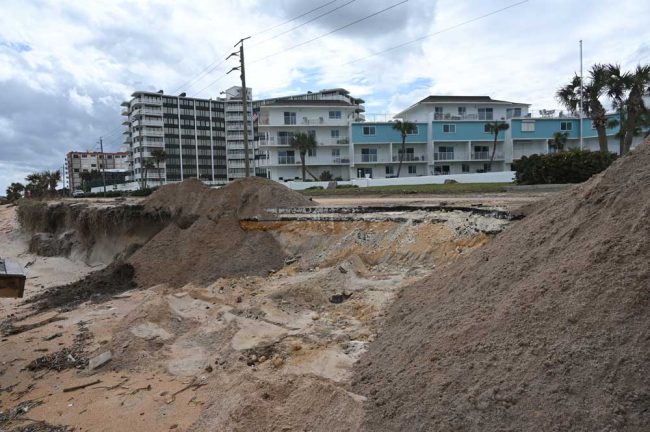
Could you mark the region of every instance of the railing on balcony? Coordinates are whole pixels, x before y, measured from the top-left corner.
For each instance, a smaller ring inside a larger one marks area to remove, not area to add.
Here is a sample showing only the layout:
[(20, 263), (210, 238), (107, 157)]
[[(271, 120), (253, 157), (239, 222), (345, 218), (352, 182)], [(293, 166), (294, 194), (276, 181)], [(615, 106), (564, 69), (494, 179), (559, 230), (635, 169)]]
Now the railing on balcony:
[[(484, 151), (480, 152), (475, 152), (471, 153), (471, 160), (489, 160), (491, 157), (491, 152), (489, 151)], [(503, 155), (504, 154), (500, 152), (496, 152), (495, 155), (494, 159), (498, 160), (500, 159), (504, 159)]]
[(350, 163), (350, 159), (349, 158), (333, 157), (331, 161), (334, 164), (348, 164)]
[[(425, 161), (426, 159), (423, 155), (405, 154), (403, 160), (404, 161)], [(392, 157), (392, 161), (395, 162), (399, 162), (399, 155), (393, 155)]]
[(434, 154), (434, 159), (436, 160), (445, 161), (454, 160), (454, 152), (437, 152), (435, 153)]
[(361, 162), (378, 162), (378, 156), (375, 154), (362, 154), (361, 157)]
[(288, 165), (295, 164), (296, 162), (295, 156), (278, 156), (278, 164), (283, 165)]

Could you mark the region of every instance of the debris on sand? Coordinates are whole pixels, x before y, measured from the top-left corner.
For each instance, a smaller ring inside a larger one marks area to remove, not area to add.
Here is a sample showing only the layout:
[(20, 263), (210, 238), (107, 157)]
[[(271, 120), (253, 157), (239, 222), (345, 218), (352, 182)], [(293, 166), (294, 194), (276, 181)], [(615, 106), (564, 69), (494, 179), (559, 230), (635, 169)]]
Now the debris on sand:
[(404, 289), (390, 309), (383, 330), (356, 367), (353, 391), (368, 396), (366, 430), (396, 431), (401, 430), (609, 430), (650, 431), (649, 401), (650, 375), (650, 330), (648, 316), (650, 297), (650, 142), (645, 143), (592, 179), (538, 204), (523, 221), (517, 222), (487, 246), (422, 281)]
[(239, 224), (239, 219), (256, 217), (266, 214), (265, 209), (275, 207), (296, 207), (314, 205), (303, 196), (274, 181), (254, 177), (235, 181), (220, 189), (211, 189), (195, 178), (180, 183), (163, 186), (143, 202), (143, 206), (151, 212), (162, 211), (170, 212), (176, 222), (169, 225), (157, 234), (130, 257), (129, 261), (135, 267), (137, 282), (146, 287), (164, 283), (174, 286), (181, 286), (191, 281), (210, 282), (222, 277), (252, 275), (266, 276), (272, 270), (280, 268), (285, 264), (285, 257), (281, 247), (270, 233), (259, 231), (244, 231)]
[(0, 411), (0, 431), (6, 431), (10, 430), (13, 432), (66, 432), (71, 430), (65, 426), (56, 426), (40, 421), (34, 421), (26, 416), (30, 410), (44, 403), (38, 400), (27, 400), (21, 402), (15, 407), (8, 410)]
[(87, 343), (91, 336), (85, 322), (81, 321), (78, 324), (78, 332), (71, 347), (65, 347), (58, 351), (38, 358), (29, 363), (26, 368), (31, 371), (45, 370), (52, 370), (60, 372), (66, 369), (74, 368), (81, 369), (85, 368), (88, 364), (88, 360), (85, 354), (85, 350)]

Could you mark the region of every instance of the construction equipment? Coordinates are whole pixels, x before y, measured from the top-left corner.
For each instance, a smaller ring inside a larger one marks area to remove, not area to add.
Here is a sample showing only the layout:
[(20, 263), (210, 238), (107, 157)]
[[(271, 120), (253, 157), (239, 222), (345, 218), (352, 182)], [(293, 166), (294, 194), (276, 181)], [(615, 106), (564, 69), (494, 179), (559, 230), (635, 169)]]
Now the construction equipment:
[(5, 298), (22, 298), (23, 296), (26, 277), (23, 267), (18, 263), (7, 258), (0, 258), (0, 297)]

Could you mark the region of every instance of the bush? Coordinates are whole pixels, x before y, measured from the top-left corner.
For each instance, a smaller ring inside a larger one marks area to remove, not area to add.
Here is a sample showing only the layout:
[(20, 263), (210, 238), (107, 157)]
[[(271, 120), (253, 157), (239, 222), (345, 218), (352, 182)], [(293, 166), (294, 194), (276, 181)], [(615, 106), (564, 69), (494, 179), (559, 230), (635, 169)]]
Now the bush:
[(333, 179), (333, 175), (332, 174), (329, 170), (326, 170), (322, 172), (319, 177), (320, 181), (330, 181)]
[(147, 188), (143, 189), (140, 189), (130, 192), (130, 196), (141, 197), (149, 196), (156, 189), (154, 188)]
[(516, 183), (521, 184), (548, 184), (579, 183), (604, 170), (618, 157), (614, 153), (598, 152), (592, 152), (584, 150), (571, 150), (565, 152), (543, 155), (533, 155), (529, 157), (524, 156), (519, 160), (513, 162), (512, 168), (516, 173)]
[(337, 185), (336, 188), (339, 189), (343, 189), (356, 188), (360, 187), (358, 185), (354, 185), (350, 184), (351, 185)]
[(312, 186), (305, 189), (306, 190), (321, 190), (325, 189), (321, 186)]

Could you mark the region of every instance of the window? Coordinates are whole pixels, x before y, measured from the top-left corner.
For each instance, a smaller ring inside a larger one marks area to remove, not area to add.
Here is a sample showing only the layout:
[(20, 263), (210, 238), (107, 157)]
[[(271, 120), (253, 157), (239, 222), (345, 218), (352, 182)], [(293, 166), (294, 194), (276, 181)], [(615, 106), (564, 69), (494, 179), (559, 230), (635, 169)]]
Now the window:
[(487, 133), (492, 133), (490, 126), (488, 123), (485, 123), (484, 126), (484, 132)]
[(329, 119), (341, 119), (341, 111), (329, 111)]
[(492, 120), (493, 118), (493, 108), (479, 108), (478, 111), (478, 116), (479, 120)]
[(340, 131), (337, 129), (332, 129), (330, 132), (332, 138), (338, 139), (340, 135)]
[(458, 109), (458, 115), (460, 116), (464, 116), (466, 113), (466, 107), (462, 106), (459, 106)]
[(563, 131), (571, 131), (572, 129), (572, 123), (570, 122), (561, 122), (560, 127), (561, 125), (560, 129)]
[(521, 112), (522, 114), (521, 108), (507, 108), (506, 111), (506, 118), (521, 117)]
[(417, 135), (418, 133), (418, 126), (414, 126), (412, 132), (407, 133), (407, 135)]
[(535, 121), (522, 121), (521, 128), (521, 132), (534, 132), (535, 130)]
[(385, 169), (385, 174), (388, 175), (393, 175), (394, 173), (394, 167), (392, 166), (386, 166)]
[(462, 164), (462, 172), (465, 173), (469, 173), (470, 171), (470, 169), (469, 164)]
[(294, 112), (284, 112), (284, 124), (287, 125), (295, 125), (296, 123), (296, 113)]
[(456, 125), (454, 124), (443, 124), (443, 133), (456, 133)]
[(443, 115), (443, 107), (437, 106), (435, 107), (434, 108), (434, 120), (437, 120), (442, 119)]
[(415, 174), (417, 173), (416, 166), (414, 165), (409, 165), (408, 168), (408, 173), (411, 174)]
[(361, 161), (364, 162), (377, 162), (377, 149), (373, 148), (362, 148), (361, 151)]
[(332, 157), (340, 157), (340, 149), (332, 149), (331, 153)]
[(313, 148), (309, 148), (307, 154), (309, 157), (316, 157), (317, 153), (317, 149)]
[(363, 135), (370, 136), (374, 136), (375, 134), (375, 127), (373, 126), (364, 126), (363, 129)]

